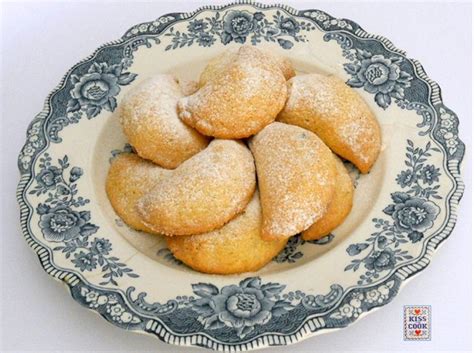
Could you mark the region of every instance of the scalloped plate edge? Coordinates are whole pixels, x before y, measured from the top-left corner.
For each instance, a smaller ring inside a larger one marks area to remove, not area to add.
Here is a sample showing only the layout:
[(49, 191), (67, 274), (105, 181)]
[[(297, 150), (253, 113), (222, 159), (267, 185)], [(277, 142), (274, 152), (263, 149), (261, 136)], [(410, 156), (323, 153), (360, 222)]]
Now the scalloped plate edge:
[[(189, 347), (193, 346), (225, 351), (243, 351), (268, 347), (292, 344), (313, 336), (343, 327), (329, 328), (324, 326), (324, 321), (317, 317), (308, 317), (302, 325), (292, 334), (265, 333), (244, 342), (233, 344), (219, 342), (204, 333), (194, 333), (186, 335), (179, 335), (172, 332), (165, 326), (155, 320), (149, 319), (144, 330), (133, 330), (134, 332), (154, 335), (165, 343)], [(346, 325), (347, 326), (390, 302), (404, 285), (412, 278), (428, 266), (437, 248), (451, 234), (457, 219), (457, 210), (465, 188), (460, 173), (461, 163), (464, 156), (464, 144), (459, 140), (462, 146), (462, 151), (456, 159), (448, 161), (448, 170), (455, 181), (456, 186), (453, 190), (448, 202), (449, 206), (449, 216), (446, 225), (440, 233), (430, 239), (426, 246), (426, 252), (416, 264), (406, 265), (396, 270), (385, 282), (393, 280), (397, 281), (397, 287), (388, 301), (380, 305), (375, 306), (364, 312), (356, 319)], [(91, 287), (82, 277), (72, 272), (58, 269), (52, 264), (50, 251), (32, 238), (28, 228), (30, 209), (24, 198), (23, 193), (26, 187), (31, 180), (32, 174), (29, 170), (22, 170), (19, 162), (19, 167), (21, 175), (16, 194), (20, 209), (20, 219), (22, 232), (28, 244), (37, 255), (43, 269), (55, 279), (64, 283), (69, 290), (73, 298), (85, 307), (103, 317), (110, 323), (115, 324), (96, 310), (90, 308), (80, 301), (77, 295), (77, 289), (82, 286)], [(408, 58), (405, 51), (399, 49), (388, 39), (382, 36), (368, 33), (352, 20), (344, 19), (354, 25), (355, 30), (348, 32), (359, 38), (376, 40), (382, 43), (388, 50), (403, 56), (412, 63), (418, 78), (427, 83), (430, 88), (430, 103), (444, 106), (439, 85), (428, 77), (425, 70), (418, 60)], [(223, 10), (234, 6), (249, 5), (263, 9), (280, 9), (296, 16), (303, 16), (304, 12), (315, 10), (297, 10), (289, 6), (277, 4), (273, 5), (265, 4), (245, 0), (230, 3), (225, 5), (214, 5), (202, 6), (192, 12), (186, 13), (171, 13), (162, 15), (157, 19), (171, 16), (175, 19), (170, 22), (159, 31), (164, 31), (175, 22), (186, 20), (205, 10)], [(134, 37), (124, 38), (132, 29), (147, 22), (143, 22), (132, 27), (118, 40), (108, 42), (98, 47), (93, 53), (72, 66), (62, 78), (59, 83), (46, 98), (42, 111), (36, 115), (28, 127), (28, 132), (34, 122), (47, 119), (51, 112), (51, 99), (54, 94), (63, 89), (67, 79), (78, 65), (90, 61), (103, 49), (109, 46), (123, 43)], [(35, 159), (40, 152), (48, 148), (49, 142), (47, 139), (44, 147), (36, 152)], [(325, 14), (331, 19), (336, 18), (320, 10), (316, 10)]]

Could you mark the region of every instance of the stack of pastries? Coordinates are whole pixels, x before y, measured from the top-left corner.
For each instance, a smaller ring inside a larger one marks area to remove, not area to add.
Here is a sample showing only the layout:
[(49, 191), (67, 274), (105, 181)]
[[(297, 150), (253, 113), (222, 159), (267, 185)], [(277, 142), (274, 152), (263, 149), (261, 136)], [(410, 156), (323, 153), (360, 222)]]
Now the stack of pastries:
[(252, 46), (241, 46), (226, 51), (210, 61), (196, 82), (182, 81), (171, 75), (161, 74), (144, 81), (130, 90), (119, 106), (121, 124), (126, 137), (136, 153), (122, 153), (113, 160), (106, 180), (106, 191), (112, 206), (125, 223), (134, 229), (165, 237), (169, 248), (176, 258), (197, 271), (216, 274), (231, 274), (259, 270), (283, 249), (289, 238), (301, 233), (304, 240), (320, 239), (341, 224), (351, 210), (354, 190), (351, 179), (340, 157), (351, 162), (363, 173), (368, 173), (378, 157), (381, 143), (380, 128), (375, 117), (361, 97), (336, 76), (317, 74), (296, 75), (290, 61)]

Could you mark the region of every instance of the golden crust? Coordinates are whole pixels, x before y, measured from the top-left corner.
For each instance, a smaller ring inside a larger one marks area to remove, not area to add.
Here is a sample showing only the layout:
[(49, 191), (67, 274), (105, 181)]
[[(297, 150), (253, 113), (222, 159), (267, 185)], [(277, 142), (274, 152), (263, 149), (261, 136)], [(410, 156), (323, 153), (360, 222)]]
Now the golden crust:
[(191, 94), (198, 86), (185, 81), (180, 85), (177, 79), (172, 76), (162, 74), (148, 79), (132, 89), (124, 98), (120, 106), (120, 118), (123, 130), (130, 143), (141, 157), (152, 161), (167, 169), (174, 169), (183, 162), (206, 147), (208, 143), (208, 139), (183, 123), (178, 117), (176, 107), (178, 100), (186, 93)]
[(150, 190), (162, 179), (169, 176), (171, 172), (141, 158), (135, 154), (129, 153), (124, 153), (115, 157), (110, 166), (106, 181), (106, 192), (112, 206), (121, 219), (132, 228), (150, 233), (156, 233), (141, 222), (141, 218), (135, 208), (137, 201)]
[(288, 80), (295, 76), (295, 71), (291, 62), (288, 58), (281, 56), (269, 51), (265, 50), (261, 50), (262, 54), (261, 60), (270, 62), (273, 66), (281, 71), (285, 78), (285, 80)]
[(250, 152), (242, 142), (228, 140), (213, 140), (205, 150), (190, 158), (173, 171), (172, 177), (160, 181), (150, 193), (142, 198), (137, 205), (139, 213), (145, 224), (156, 232), (168, 235), (185, 235), (198, 234), (211, 231), (222, 226), (245, 208), (251, 198), (256, 186), (254, 161)]
[(202, 87), (193, 95), (180, 99), (178, 105), (179, 116), (184, 122), (205, 135), (228, 139), (237, 139), (251, 136), (273, 121), (284, 106), (287, 96), (287, 89), (283, 72), (276, 64), (276, 60), (268, 60), (268, 55), (261, 54), (258, 49), (248, 46), (241, 46), (236, 54), (224, 54), (222, 64), (216, 61), (204, 70), (204, 74), (201, 78)]
[[(200, 76), (199, 83), (200, 88), (206, 84), (206, 83), (215, 79), (219, 76), (223, 74), (229, 65), (238, 59), (239, 48), (231, 48), (224, 51), (224, 52), (210, 60), (204, 69)], [(258, 60), (263, 65), (270, 65), (269, 70), (280, 70), (286, 81), (295, 76), (295, 71), (290, 60), (286, 58), (269, 51), (250, 47), (249, 49), (245, 49), (253, 52), (254, 60)]]
[(263, 240), (260, 235), (262, 218), (259, 198), (257, 190), (252, 199), (242, 214), (237, 216), (221, 228), (205, 234), (166, 238), (168, 246), (176, 258), (195, 270), (206, 273), (217, 274), (232, 274), (256, 271), (265, 265), (285, 247), (287, 239), (268, 241)]
[(196, 92), (199, 88), (199, 83), (195, 81), (189, 80), (176, 79), (177, 82), (183, 95), (186, 96), (190, 95)]
[(290, 237), (306, 229), (312, 224), (323, 216), (333, 196), (335, 184), (335, 162), (330, 150), (314, 133), (296, 126), (279, 123), (272, 123), (251, 139), (250, 146), (254, 156), (256, 165), (263, 215), (262, 238), (267, 239), (278, 239)]
[(199, 87), (203, 87), (207, 83), (214, 80), (224, 73), (228, 66), (234, 62), (237, 58), (238, 48), (232, 48), (226, 50), (209, 61), (201, 73), (199, 79)]
[(295, 77), (288, 81), (289, 96), (284, 108), (276, 120), (289, 124), (300, 126), (315, 133), (337, 154), (355, 164), (362, 173), (368, 173), (378, 157), (381, 146), (381, 134), (378, 122), (368, 106), (358, 94), (337, 77), (318, 74), (310, 74)]
[(336, 186), (333, 198), (326, 212), (321, 219), (314, 223), (311, 227), (304, 231), (302, 236), (304, 240), (314, 240), (319, 239), (328, 234), (342, 223), (351, 211), (353, 200), (354, 189), (352, 180), (343, 163), (338, 157), (334, 155), (334, 158), (336, 162)]

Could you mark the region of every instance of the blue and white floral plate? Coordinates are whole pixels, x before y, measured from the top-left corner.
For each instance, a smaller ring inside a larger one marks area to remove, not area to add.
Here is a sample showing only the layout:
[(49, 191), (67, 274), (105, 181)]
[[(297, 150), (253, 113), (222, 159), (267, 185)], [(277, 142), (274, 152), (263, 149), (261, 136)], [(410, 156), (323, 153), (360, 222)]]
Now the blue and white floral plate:
[[(76, 301), (122, 329), (151, 334), (168, 343), (230, 351), (241, 351), (270, 346), (291, 344), (320, 333), (347, 326), (374, 309), (389, 303), (405, 281), (428, 266), (437, 247), (450, 235), (455, 223), (458, 204), (464, 188), (459, 174), (465, 146), (458, 138), (458, 120), (454, 112), (443, 105), (439, 86), (428, 78), (419, 62), (408, 58), (387, 39), (369, 34), (353, 21), (334, 18), (320, 10), (298, 11), (289, 7), (244, 3), (204, 7), (192, 13), (172, 13), (133, 27), (116, 41), (103, 45), (90, 56), (72, 67), (46, 101), (43, 111), (34, 118), (27, 131), (27, 141), (21, 151), (18, 164), (21, 174), (17, 195), (21, 210), (21, 226), (26, 240), (37, 254), (46, 272), (65, 283)], [(173, 258), (162, 239), (131, 230), (118, 219), (106, 197), (104, 183), (110, 160), (114, 155), (129, 148), (119, 126), (116, 109), (125, 92), (154, 73), (171, 72), (182, 78), (195, 78), (208, 60), (229, 47), (246, 43), (267, 48), (291, 59), (299, 72), (326, 72), (340, 76), (365, 99), (377, 116), (383, 131), (383, 145), (380, 157), (369, 175), (359, 176), (354, 168), (352, 173), (357, 186), (353, 210), (346, 222), (327, 237), (315, 242), (305, 242), (296, 236), (274, 261), (260, 271), (237, 276), (213, 276), (192, 271)]]

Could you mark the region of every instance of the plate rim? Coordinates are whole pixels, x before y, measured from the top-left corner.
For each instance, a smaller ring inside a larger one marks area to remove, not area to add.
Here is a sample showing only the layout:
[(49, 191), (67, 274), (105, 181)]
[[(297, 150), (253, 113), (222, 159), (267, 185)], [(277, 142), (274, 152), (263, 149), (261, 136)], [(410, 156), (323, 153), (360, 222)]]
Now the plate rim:
[[(278, 334), (266, 332), (250, 339), (235, 343), (228, 343), (219, 341), (203, 332), (197, 332), (181, 336), (155, 320), (156, 325), (152, 324), (148, 325), (147, 330), (117, 326), (134, 332), (153, 335), (165, 343), (183, 346), (193, 346), (217, 350), (236, 351), (243, 351), (268, 347), (293, 344), (313, 336), (345, 327), (365, 316), (374, 310), (382, 307), (392, 300), (409, 280), (423, 271), (431, 261), (439, 245), (449, 238), (456, 223), (459, 203), (463, 195), (464, 189), (464, 184), (461, 178), (461, 170), (466, 147), (457, 134), (457, 140), (463, 150), (452, 159), (457, 163), (451, 164), (447, 163), (446, 169), (453, 179), (454, 188), (448, 194), (446, 208), (449, 212), (445, 226), (427, 242), (426, 249), (430, 244), (433, 249), (425, 252), (419, 259), (426, 261), (417, 268), (406, 270), (406, 275), (402, 278), (397, 277), (399, 270), (412, 265), (405, 265), (396, 270), (385, 280), (376, 286), (393, 281), (394, 294), (388, 300), (365, 311), (356, 319), (340, 327), (318, 327), (311, 317), (307, 317), (297, 330), (290, 334)], [(144, 33), (135, 34), (131, 32), (140, 26), (164, 19), (169, 19), (159, 31), (153, 34), (161, 34), (174, 24), (181, 21), (186, 21), (206, 10), (220, 11), (237, 6), (248, 5), (260, 9), (277, 9), (286, 11), (290, 15), (303, 17), (320, 27), (316, 22), (303, 13), (316, 11), (325, 15), (331, 20), (345, 21), (354, 27), (345, 31), (358, 38), (371, 39), (380, 42), (386, 49), (403, 57), (413, 65), (414, 73), (431, 88), (428, 97), (430, 101), (436, 100), (440, 106), (449, 110), (452, 114), (456, 123), (456, 132), (458, 132), (459, 119), (455, 113), (444, 105), (439, 85), (428, 77), (422, 65), (418, 60), (407, 57), (406, 52), (398, 48), (388, 39), (382, 36), (371, 34), (362, 29), (357, 23), (345, 18), (338, 19), (319, 9), (311, 9), (297, 10), (290, 6), (279, 4), (264, 4), (248, 0), (243, 0), (221, 5), (208, 5), (202, 6), (191, 12), (168, 13), (160, 16), (152, 21), (144, 22), (135, 25), (128, 29), (121, 38), (101, 45), (88, 56), (71, 67), (61, 79), (57, 86), (47, 95), (41, 112), (35, 116), (28, 126), (27, 131), (31, 129), (33, 124), (41, 120), (46, 120), (52, 111), (51, 98), (65, 87), (68, 79), (76, 67), (91, 60), (103, 49), (112, 45), (122, 44)], [(31, 248), (36, 254), (44, 271), (57, 280), (65, 284), (73, 298), (87, 309), (100, 315), (113, 324), (109, 317), (97, 310), (87, 306), (80, 298), (80, 284), (91, 288), (95, 287), (80, 275), (57, 268), (53, 265), (51, 260), (52, 254), (50, 249), (35, 241), (29, 232), (30, 208), (25, 199), (24, 192), (33, 175), (30, 170), (34, 163), (34, 157), (28, 168), (23, 168), (20, 160), (21, 154), (18, 160), (18, 166), (20, 173), (20, 180), (17, 187), (16, 196), (20, 209), (20, 222), (23, 236)], [(35, 156), (49, 147), (50, 141), (46, 138), (45, 145), (38, 149)], [(43, 130), (37, 133), (47, 135)], [(27, 140), (21, 150), (28, 144)]]

